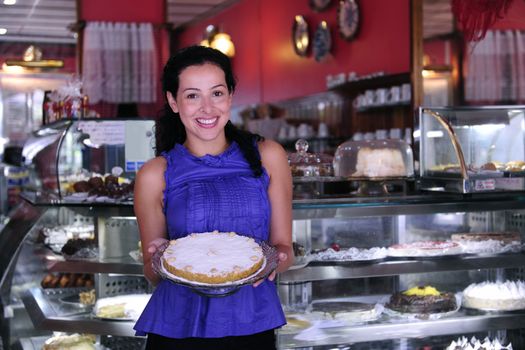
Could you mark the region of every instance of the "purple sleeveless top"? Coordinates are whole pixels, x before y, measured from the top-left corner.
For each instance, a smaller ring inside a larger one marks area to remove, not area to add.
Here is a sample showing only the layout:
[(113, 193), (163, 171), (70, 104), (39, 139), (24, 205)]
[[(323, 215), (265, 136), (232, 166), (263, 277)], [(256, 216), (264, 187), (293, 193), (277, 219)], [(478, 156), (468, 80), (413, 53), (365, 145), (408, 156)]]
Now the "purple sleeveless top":
[[(226, 151), (217, 156), (207, 155), (200, 157), (193, 156), (184, 146), (178, 144), (170, 151), (163, 154), (167, 161), (165, 176), (164, 208), (169, 238), (174, 239), (196, 232), (209, 232), (215, 230), (226, 232), (232, 231), (258, 239), (268, 241), (271, 210), (267, 192), (269, 181), (268, 175), (265, 170), (260, 178), (255, 178), (237, 143), (233, 142)], [(147, 306), (134, 327), (138, 336), (153, 333), (172, 338), (197, 337), (217, 337), (247, 335), (279, 327), (285, 324), (285, 319), (274, 283), (267, 280), (256, 288), (249, 285), (243, 287), (231, 296), (212, 298), (199, 295), (186, 287), (162, 280), (156, 288)]]

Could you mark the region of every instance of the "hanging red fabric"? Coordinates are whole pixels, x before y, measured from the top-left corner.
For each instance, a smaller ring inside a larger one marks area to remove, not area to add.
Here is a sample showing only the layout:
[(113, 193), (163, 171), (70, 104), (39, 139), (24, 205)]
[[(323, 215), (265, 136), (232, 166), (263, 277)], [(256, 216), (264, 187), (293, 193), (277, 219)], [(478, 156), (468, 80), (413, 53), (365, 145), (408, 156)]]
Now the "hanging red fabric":
[(470, 41), (479, 41), (484, 38), (488, 29), (499, 19), (503, 18), (510, 6), (513, 0), (452, 0), (452, 11), (459, 23), (464, 36), (465, 40)]

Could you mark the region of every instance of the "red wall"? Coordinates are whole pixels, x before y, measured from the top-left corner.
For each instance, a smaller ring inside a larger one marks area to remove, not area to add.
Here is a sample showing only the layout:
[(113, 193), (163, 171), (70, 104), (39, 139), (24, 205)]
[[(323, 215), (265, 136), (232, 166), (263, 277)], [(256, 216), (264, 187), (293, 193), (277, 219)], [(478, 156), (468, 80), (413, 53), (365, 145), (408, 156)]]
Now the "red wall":
[(150, 22), (156, 24), (161, 24), (165, 22), (164, 5), (164, 0), (150, 0), (146, 1), (136, 0), (80, 0), (80, 11), (81, 19), (88, 21), (128, 22)]
[[(360, 75), (381, 71), (388, 73), (410, 72), (410, 11), (409, 0), (361, 0), (361, 25), (359, 33), (355, 40), (348, 42), (339, 37), (336, 22), (338, 1), (333, 1), (330, 8), (320, 13), (315, 13), (310, 9), (306, 0), (242, 0), (218, 15), (191, 26), (183, 32), (178, 43), (180, 47), (199, 43), (208, 24), (218, 25), (221, 30), (230, 34), (236, 48), (236, 55), (232, 61), (239, 83), (234, 103), (238, 105), (253, 103), (279, 101), (326, 91), (326, 75), (353, 71)], [(333, 48), (331, 57), (323, 62), (316, 62), (311, 55), (305, 59), (294, 54), (291, 37), (294, 15), (304, 15), (310, 27), (311, 39), (320, 20), (326, 20), (331, 28)]]

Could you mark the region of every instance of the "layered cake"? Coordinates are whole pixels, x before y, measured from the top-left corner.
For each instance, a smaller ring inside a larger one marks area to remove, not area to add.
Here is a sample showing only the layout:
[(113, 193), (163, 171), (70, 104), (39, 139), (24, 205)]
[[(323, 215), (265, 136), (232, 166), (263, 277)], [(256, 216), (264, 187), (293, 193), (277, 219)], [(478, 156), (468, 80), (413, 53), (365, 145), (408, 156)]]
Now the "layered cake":
[(211, 284), (219, 284), (238, 281), (255, 273), (262, 267), (265, 260), (261, 246), (252, 238), (239, 235), (233, 232), (228, 233), (215, 231), (204, 233), (195, 233), (185, 237), (171, 241), (162, 256), (163, 268), (173, 275), (190, 281)]
[(442, 313), (457, 310), (457, 305), (455, 296), (453, 293), (445, 292), (440, 292), (435, 288), (431, 286), (417, 286), (402, 292), (394, 293), (386, 305), (390, 309), (401, 313), (422, 314)]
[(464, 290), (462, 303), (464, 307), (490, 311), (504, 311), (525, 309), (525, 282), (521, 281), (507, 281), (505, 282), (484, 282), (470, 285)]
[(318, 302), (312, 304), (311, 314), (316, 317), (322, 319), (335, 320), (352, 323), (365, 322), (375, 320), (379, 315), (375, 304), (362, 303), (356, 302)]
[(470, 341), (464, 336), (452, 342), (445, 350), (512, 350), (513, 348), (511, 342), (507, 345), (503, 345), (504, 343), (500, 342), (497, 338), (492, 341), (487, 337), (482, 341), (479, 340), (473, 336)]
[(393, 245), (388, 248), (388, 255), (394, 257), (427, 257), (462, 254), (462, 249), (459, 243), (448, 241), (420, 241), (418, 242), (398, 244)]
[(452, 241), (459, 243), (465, 253), (490, 253), (513, 252), (521, 251), (521, 235), (517, 232), (503, 232), (501, 233), (464, 233), (452, 234), (451, 237)]
[(385, 148), (381, 148), (375, 149), (367, 147), (364, 147), (359, 149), (357, 156), (356, 171), (352, 176), (357, 177), (367, 177), (371, 178), (382, 177), (403, 177), (407, 175), (405, 166), (401, 152), (397, 149)]

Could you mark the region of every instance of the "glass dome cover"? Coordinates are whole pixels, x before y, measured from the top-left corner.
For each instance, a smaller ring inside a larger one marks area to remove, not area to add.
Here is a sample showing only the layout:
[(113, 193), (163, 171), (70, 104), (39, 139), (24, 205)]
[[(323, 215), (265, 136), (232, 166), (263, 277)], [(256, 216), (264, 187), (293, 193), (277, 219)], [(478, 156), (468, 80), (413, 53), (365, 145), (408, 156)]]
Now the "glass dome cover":
[(297, 177), (306, 177), (333, 176), (333, 157), (327, 154), (315, 153), (307, 153), (309, 145), (307, 141), (303, 139), (300, 139), (294, 144), (297, 152), (289, 154), (289, 163), (292, 172), (292, 176)]
[(347, 141), (340, 145), (337, 149), (334, 156), (333, 165), (335, 176), (351, 178), (378, 179), (389, 178), (405, 178), (414, 176), (413, 159), (412, 149), (405, 141), (397, 140), (377, 140)]

